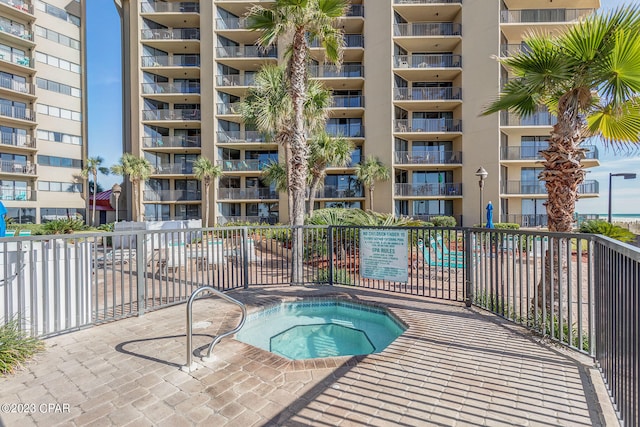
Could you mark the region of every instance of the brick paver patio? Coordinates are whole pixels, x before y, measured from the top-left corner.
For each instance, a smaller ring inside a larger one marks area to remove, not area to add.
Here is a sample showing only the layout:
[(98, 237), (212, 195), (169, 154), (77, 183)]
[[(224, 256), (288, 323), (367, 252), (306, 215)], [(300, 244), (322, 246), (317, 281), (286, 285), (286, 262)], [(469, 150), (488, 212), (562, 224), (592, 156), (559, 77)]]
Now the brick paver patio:
[[(320, 287), (269, 287), (235, 291), (228, 294), (246, 303), (250, 311), (282, 299), (336, 295), (351, 300), (364, 300), (384, 305), (409, 325), (409, 329), (382, 353), (360, 357), (289, 361), (227, 337), (214, 349), (215, 361), (203, 364), (191, 374), (178, 369), (185, 361), (185, 304), (47, 339), (47, 350), (15, 375), (0, 378), (0, 404), (21, 403), (25, 407), (1, 405), (0, 426), (52, 425), (265, 426), (388, 426), (539, 425), (544, 426), (619, 425), (599, 374), (591, 359), (544, 342), (520, 328), (477, 309), (468, 309), (459, 303), (364, 289), (324, 286)], [(199, 327), (193, 331), (196, 356), (202, 355), (214, 335), (237, 324), (239, 308), (217, 299), (204, 299), (194, 303), (194, 320)], [(14, 408), (34, 412), (27, 414), (7, 413)]]

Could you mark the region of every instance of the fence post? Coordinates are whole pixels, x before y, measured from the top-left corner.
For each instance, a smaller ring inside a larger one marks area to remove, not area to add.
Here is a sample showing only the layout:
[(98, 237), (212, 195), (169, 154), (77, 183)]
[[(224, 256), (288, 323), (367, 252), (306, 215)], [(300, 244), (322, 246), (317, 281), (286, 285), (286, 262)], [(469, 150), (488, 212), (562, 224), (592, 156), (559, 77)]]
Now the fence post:
[(329, 259), (328, 266), (328, 275), (329, 285), (333, 287), (333, 265), (334, 261), (333, 242), (333, 226), (329, 225), (327, 231), (327, 243), (328, 247), (327, 250)]
[(145, 277), (146, 261), (145, 250), (146, 246), (145, 241), (145, 231), (138, 231), (135, 236), (136, 246), (136, 276), (137, 298), (137, 306), (138, 316), (144, 315), (145, 305), (145, 289), (146, 281)]
[(245, 225), (242, 230), (242, 245), (241, 245), (243, 253), (243, 266), (244, 284), (244, 288), (247, 289), (249, 288), (249, 263), (250, 259), (248, 239), (248, 229)]
[(464, 236), (465, 244), (464, 242), (465, 252), (465, 261), (466, 265), (465, 272), (465, 304), (467, 308), (471, 307), (473, 300), (473, 284), (472, 280), (473, 272), (472, 258), (473, 250), (472, 233), (467, 227), (464, 231)]

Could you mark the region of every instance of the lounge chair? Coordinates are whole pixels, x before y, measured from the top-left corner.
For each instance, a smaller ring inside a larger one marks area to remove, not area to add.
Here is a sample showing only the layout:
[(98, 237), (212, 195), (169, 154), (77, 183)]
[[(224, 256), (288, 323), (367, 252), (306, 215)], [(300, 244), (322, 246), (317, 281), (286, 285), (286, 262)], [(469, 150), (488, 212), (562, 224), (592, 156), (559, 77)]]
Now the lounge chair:
[(14, 237), (16, 232), (15, 230), (6, 230), (5, 232), (5, 236), (3, 237)]
[(436, 239), (436, 244), (440, 246), (442, 253), (445, 257), (449, 257), (450, 256), (456, 258), (464, 258), (466, 252), (462, 251), (451, 251), (444, 243), (442, 236), (437, 236)]
[(23, 230), (19, 230), (18, 236), (22, 237), (26, 236), (30, 236), (32, 235), (32, 231), (29, 229), (21, 229)]
[[(425, 262), (429, 267), (444, 268), (451, 268), (455, 269), (460, 268), (464, 268), (465, 266), (464, 258), (458, 259), (454, 257), (444, 257), (441, 251), (433, 238), (431, 240), (431, 249), (425, 246), (421, 238), (418, 241), (418, 250), (422, 255)], [(432, 249), (436, 256), (431, 255)]]

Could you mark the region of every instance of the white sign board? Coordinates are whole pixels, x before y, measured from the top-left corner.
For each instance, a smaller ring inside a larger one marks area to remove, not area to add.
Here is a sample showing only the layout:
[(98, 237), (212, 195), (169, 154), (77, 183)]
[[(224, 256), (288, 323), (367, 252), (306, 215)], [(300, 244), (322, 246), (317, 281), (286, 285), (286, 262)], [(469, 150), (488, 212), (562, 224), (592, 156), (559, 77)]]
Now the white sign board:
[(366, 278), (399, 282), (408, 282), (408, 234), (407, 230), (376, 229), (362, 229), (360, 232), (360, 272), (362, 277)]

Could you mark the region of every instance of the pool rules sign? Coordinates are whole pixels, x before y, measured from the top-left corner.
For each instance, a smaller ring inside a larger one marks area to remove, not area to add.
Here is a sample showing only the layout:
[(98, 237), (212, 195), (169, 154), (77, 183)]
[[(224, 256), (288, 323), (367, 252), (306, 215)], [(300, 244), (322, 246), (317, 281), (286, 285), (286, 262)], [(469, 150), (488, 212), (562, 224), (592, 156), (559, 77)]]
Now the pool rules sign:
[(408, 282), (408, 230), (378, 229), (360, 229), (360, 272), (362, 277), (366, 278), (399, 282)]

